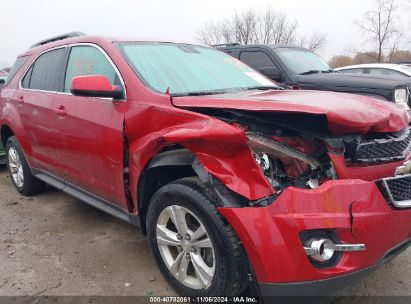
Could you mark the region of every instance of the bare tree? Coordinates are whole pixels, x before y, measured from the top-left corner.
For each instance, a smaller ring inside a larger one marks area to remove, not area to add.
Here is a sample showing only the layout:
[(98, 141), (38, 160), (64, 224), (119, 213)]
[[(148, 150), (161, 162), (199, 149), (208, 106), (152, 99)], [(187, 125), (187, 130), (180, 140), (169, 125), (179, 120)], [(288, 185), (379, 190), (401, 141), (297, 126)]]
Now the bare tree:
[[(219, 22), (210, 22), (203, 25), (197, 32), (198, 39), (203, 43), (210, 45), (224, 43), (231, 43), (235, 42), (243, 44), (253, 44), (257, 43), (266, 44), (276, 43), (285, 44), (291, 44), (298, 41), (297, 35), (298, 23), (291, 20), (285, 14), (279, 13), (269, 8), (265, 10), (257, 11), (250, 9), (243, 11), (236, 11), (228, 18)], [(324, 45), (325, 41), (320, 43)]]
[(218, 44), (222, 42), (222, 36), (221, 29), (222, 29), (220, 25), (212, 22), (211, 22), (204, 24), (202, 28), (197, 32), (198, 36), (202, 38), (201, 39), (202, 43), (209, 45), (211, 45)]
[(257, 15), (253, 9), (248, 9), (248, 10), (241, 12), (236, 11), (232, 17), (232, 23), (231, 30), (234, 30), (235, 40), (240, 43), (245, 44), (255, 43), (256, 39), (256, 31), (258, 19)]
[(357, 23), (371, 42), (376, 46), (376, 51), (378, 55), (377, 61), (382, 63), (384, 56), (384, 51), (388, 49), (392, 50), (395, 46), (395, 42), (399, 42), (399, 38), (402, 34), (398, 24), (396, 23), (397, 17), (397, 4), (396, 0), (375, 0), (376, 7), (366, 12), (362, 21)]
[(314, 52), (318, 52), (322, 50), (323, 50), (327, 43), (327, 39), (326, 35), (318, 32), (313, 32), (310, 36), (302, 37), (300, 40), (300, 46), (304, 47)]
[(398, 50), (390, 54), (389, 57), (390, 58), (390, 62), (395, 63), (399, 61), (411, 61), (411, 53), (410, 51), (402, 50)]
[(273, 43), (290, 44), (294, 42), (298, 26), (297, 22), (290, 21), (285, 14), (277, 13), (270, 9), (266, 10), (257, 15), (256, 38), (256, 43), (268, 44)]
[(353, 64), (358, 64), (373, 63), (377, 63), (383, 61), (384, 61), (385, 56), (380, 59), (382, 61), (379, 61), (379, 54), (376, 52), (357, 52), (353, 59)]

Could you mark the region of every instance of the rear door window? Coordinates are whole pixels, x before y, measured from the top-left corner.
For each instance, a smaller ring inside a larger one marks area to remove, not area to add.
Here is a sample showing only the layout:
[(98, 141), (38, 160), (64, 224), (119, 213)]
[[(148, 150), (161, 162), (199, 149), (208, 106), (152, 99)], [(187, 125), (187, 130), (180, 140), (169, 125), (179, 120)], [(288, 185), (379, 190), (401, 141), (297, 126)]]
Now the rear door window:
[(242, 51), (240, 55), (240, 60), (256, 70), (260, 70), (264, 68), (277, 68), (276, 66), (269, 56), (265, 53), (261, 51)]
[(78, 76), (89, 75), (101, 75), (105, 76), (110, 80), (111, 84), (120, 85), (120, 81), (113, 67), (109, 61), (101, 51), (96, 48), (92, 46), (76, 46), (71, 49), (66, 72), (64, 91), (66, 92), (70, 92), (71, 83), (73, 78)]
[(53, 50), (49, 51), (41, 55), (35, 62), (26, 74), (22, 81), (23, 88), (34, 89), (32, 90), (55, 91), (61, 91), (62, 69), (62, 63), (64, 58), (65, 52), (65, 48), (60, 48)]

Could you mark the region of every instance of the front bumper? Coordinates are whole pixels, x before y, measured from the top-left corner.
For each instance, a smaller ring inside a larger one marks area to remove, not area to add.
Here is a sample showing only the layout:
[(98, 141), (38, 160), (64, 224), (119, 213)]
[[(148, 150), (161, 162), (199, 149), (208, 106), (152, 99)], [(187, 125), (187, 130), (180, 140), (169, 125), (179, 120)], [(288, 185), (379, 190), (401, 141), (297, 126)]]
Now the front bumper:
[[(337, 284), (344, 286), (343, 282), (361, 278), (369, 271), (386, 260), (387, 252), (405, 242), (411, 238), (411, 209), (394, 210), (385, 200), (375, 183), (361, 180), (334, 180), (325, 183), (317, 189), (310, 190), (288, 187), (274, 203), (267, 207), (239, 208), (219, 208), (219, 210), (232, 226), (241, 240), (246, 251), (262, 293), (286, 295), (279, 290), (293, 293), (306, 290), (311, 291), (316, 295), (327, 295), (328, 286)], [(300, 236), (301, 232), (310, 230), (331, 230), (336, 233), (341, 243), (364, 243), (368, 249), (364, 251), (344, 253), (337, 263), (331, 267), (315, 268), (305, 254)]]
[(389, 262), (399, 254), (411, 246), (411, 238), (388, 251), (380, 261), (376, 265), (356, 272), (332, 278), (314, 281), (310, 281), (286, 283), (260, 283), (258, 287), (261, 294), (266, 297), (292, 297), (292, 298), (304, 296), (305, 297), (313, 297), (314, 300), (318, 297), (334, 297), (344, 295), (345, 291), (353, 285), (381, 266)]

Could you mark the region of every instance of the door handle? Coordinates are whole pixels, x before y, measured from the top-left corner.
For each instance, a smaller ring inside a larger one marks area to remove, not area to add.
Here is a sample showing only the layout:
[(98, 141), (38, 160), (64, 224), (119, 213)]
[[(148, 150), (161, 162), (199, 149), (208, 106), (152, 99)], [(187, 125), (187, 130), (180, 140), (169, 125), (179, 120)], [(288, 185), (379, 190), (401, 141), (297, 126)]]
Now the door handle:
[(67, 112), (65, 108), (63, 107), (65, 106), (60, 106), (60, 107), (55, 109), (55, 113), (60, 116), (66, 116), (67, 114)]

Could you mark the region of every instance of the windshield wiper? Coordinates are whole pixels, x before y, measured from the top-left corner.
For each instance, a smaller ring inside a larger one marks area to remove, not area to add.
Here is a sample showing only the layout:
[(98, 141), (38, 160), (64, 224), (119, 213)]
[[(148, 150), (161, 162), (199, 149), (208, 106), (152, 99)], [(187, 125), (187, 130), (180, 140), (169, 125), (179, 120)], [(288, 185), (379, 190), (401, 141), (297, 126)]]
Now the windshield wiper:
[(319, 70), (311, 70), (307, 71), (299, 74), (302, 75), (306, 75), (320, 73), (322, 72)]
[(214, 95), (218, 94), (229, 93), (225, 90), (221, 90), (219, 91), (200, 91), (186, 92), (171, 94), (172, 97), (176, 97), (193, 96), (197, 96), (210, 95)]
[(278, 90), (282, 89), (282, 88), (275, 86), (255, 86), (253, 87), (249, 87), (245, 89), (247, 90)]
[(331, 69), (327, 70), (311, 70), (298, 74), (301, 75), (307, 75), (311, 74), (324, 73), (330, 73), (335, 72)]
[(253, 87), (249, 87), (242, 89), (235, 89), (231, 90), (231, 89), (226, 90), (206, 91), (199, 91), (187, 92), (177, 93), (171, 94), (171, 97), (176, 97), (195, 96), (199, 96), (214, 95), (219, 94), (234, 93), (246, 90), (246, 91), (251, 90), (282, 90), (283, 88), (275, 86), (255, 86)]

